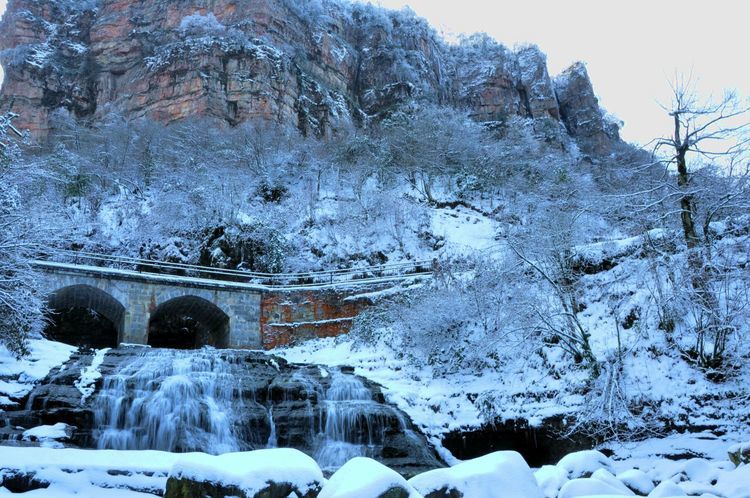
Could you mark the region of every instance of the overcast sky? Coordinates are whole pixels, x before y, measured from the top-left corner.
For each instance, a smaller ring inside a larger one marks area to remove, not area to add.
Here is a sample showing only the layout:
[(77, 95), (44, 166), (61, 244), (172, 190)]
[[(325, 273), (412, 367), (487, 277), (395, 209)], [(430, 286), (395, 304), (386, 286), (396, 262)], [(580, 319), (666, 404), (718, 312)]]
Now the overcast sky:
[[(702, 94), (719, 93), (731, 87), (744, 96), (750, 96), (750, 66), (747, 51), (750, 47), (746, 32), (750, 13), (750, 3), (734, 0), (619, 0), (528, 0), (524, 1), (478, 0), (443, 1), (439, 0), (379, 0), (379, 4), (393, 9), (408, 5), (437, 28), (450, 36), (480, 31), (486, 32), (506, 45), (528, 42), (536, 43), (547, 54), (551, 73), (556, 74), (577, 59), (586, 63), (601, 105), (624, 121), (623, 138), (644, 143), (668, 130), (670, 123), (656, 102), (669, 102), (668, 80), (677, 72), (694, 74)], [(4, 10), (6, 0), (0, 0), (0, 11)]]

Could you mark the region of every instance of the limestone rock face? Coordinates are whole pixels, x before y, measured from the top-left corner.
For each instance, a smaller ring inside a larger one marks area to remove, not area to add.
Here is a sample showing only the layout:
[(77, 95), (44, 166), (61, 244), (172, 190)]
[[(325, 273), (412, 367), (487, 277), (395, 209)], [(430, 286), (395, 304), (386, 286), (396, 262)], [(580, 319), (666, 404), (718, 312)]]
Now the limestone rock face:
[(365, 126), (369, 120), (387, 116), (395, 107), (417, 101), (466, 107), (478, 121), (503, 121), (513, 115), (564, 120), (572, 135), (596, 144), (597, 152), (606, 145), (605, 126), (585, 70), (571, 70), (554, 84), (547, 71), (545, 56), (534, 46), (513, 51), (481, 35), (459, 45), (447, 45), (425, 21), (410, 13), (390, 11), (369, 5), (328, 2), (277, 0), (170, 0), (152, 3), (135, 0), (65, 0), (50, 2), (11, 0), (0, 25), (1, 60), (6, 74), (0, 98), (0, 110), (10, 109), (21, 116), (16, 123), (42, 140), (50, 128), (50, 113), (62, 107), (80, 117), (99, 119), (116, 110), (131, 118), (150, 117), (167, 123), (192, 116), (215, 116), (233, 125), (255, 118), (295, 126), (304, 133), (325, 136), (347, 125)]
[(579, 61), (555, 78), (555, 89), (559, 105), (561, 117), (570, 135), (576, 138), (582, 150), (587, 153), (602, 154), (607, 153), (611, 148), (613, 143), (619, 140), (618, 127), (612, 123), (608, 122), (600, 108), (585, 66)]

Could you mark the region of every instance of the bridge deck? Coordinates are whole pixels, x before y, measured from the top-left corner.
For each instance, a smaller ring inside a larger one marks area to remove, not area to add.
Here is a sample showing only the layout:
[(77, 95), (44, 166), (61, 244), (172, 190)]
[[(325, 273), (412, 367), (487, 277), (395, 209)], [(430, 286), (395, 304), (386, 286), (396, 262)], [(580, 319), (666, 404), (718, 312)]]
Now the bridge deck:
[[(334, 280), (332, 277), (330, 282), (317, 282), (301, 284), (285, 284), (281, 283), (267, 284), (251, 282), (242, 282), (218, 279), (156, 273), (143, 271), (78, 264), (38, 260), (32, 262), (35, 267), (61, 273), (67, 272), (120, 279), (159, 283), (180, 286), (196, 287), (229, 290), (239, 290), (260, 292), (270, 290), (282, 291), (287, 290), (321, 289), (332, 288), (347, 288), (376, 285), (384, 283), (408, 280), (429, 276), (430, 272), (417, 272), (362, 278), (351, 278), (347, 280)], [(367, 269), (355, 270), (359, 273), (367, 271)], [(240, 276), (234, 273), (234, 277)]]

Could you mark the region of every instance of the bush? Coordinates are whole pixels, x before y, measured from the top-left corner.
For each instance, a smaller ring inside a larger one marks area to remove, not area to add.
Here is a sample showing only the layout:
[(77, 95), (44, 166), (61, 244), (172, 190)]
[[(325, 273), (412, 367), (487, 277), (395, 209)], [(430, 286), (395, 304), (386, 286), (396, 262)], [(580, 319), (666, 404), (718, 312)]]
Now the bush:
[(226, 269), (244, 269), (252, 271), (270, 273), (279, 273), (283, 270), (286, 251), (286, 241), (282, 234), (274, 228), (259, 222), (234, 225), (222, 225), (211, 228), (205, 230), (200, 252), (200, 265)]

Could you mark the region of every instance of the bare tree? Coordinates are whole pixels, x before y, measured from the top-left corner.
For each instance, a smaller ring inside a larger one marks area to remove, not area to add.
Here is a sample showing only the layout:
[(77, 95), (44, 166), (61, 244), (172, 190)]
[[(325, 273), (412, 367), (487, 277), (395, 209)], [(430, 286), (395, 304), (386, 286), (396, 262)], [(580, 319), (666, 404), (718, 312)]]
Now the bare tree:
[(26, 339), (29, 334), (41, 331), (43, 320), (43, 303), (37, 284), (36, 276), (29, 263), (37, 248), (35, 241), (36, 232), (23, 209), (19, 189), (21, 178), (28, 177), (29, 172), (19, 170), (20, 149), (15, 141), (25, 137), (11, 124), (15, 114), (10, 113), (0, 116), (0, 343), (19, 356), (26, 353)]
[[(675, 170), (676, 183), (670, 196), (678, 198), (681, 230), (688, 250), (687, 265), (694, 303), (697, 307), (695, 355), (699, 365), (706, 367), (718, 366), (721, 362), (726, 346), (727, 335), (731, 329), (722, 315), (718, 298), (713, 285), (717, 277), (711, 256), (710, 224), (718, 214), (747, 203), (747, 170), (737, 178), (738, 162), (742, 162), (749, 138), (742, 136), (750, 128), (750, 106), (742, 105), (735, 92), (727, 92), (718, 101), (698, 99), (690, 80), (679, 79), (672, 87), (673, 105), (664, 108), (673, 119), (673, 128), (671, 136), (656, 141), (656, 153), (666, 153), (664, 163), (669, 171)], [(696, 182), (707, 167), (716, 169), (715, 174), (707, 175), (728, 190), (718, 195), (704, 177), (701, 186)], [(703, 207), (704, 223), (698, 223), (699, 199), (712, 200)]]

